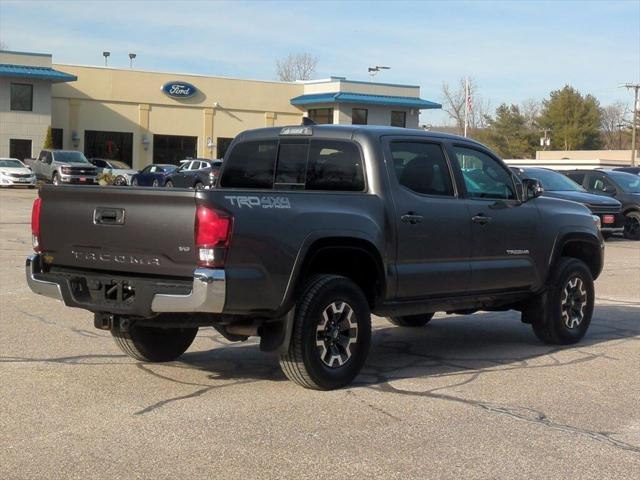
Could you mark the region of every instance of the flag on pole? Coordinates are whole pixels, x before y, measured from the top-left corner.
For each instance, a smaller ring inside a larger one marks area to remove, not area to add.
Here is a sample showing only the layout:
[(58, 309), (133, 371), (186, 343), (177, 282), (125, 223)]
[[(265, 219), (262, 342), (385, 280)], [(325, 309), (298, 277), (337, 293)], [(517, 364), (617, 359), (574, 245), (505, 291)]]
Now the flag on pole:
[(471, 91), (469, 80), (467, 78), (467, 86), (466, 90), (467, 94), (466, 98), (467, 106), (468, 111), (471, 112), (473, 111), (473, 107)]

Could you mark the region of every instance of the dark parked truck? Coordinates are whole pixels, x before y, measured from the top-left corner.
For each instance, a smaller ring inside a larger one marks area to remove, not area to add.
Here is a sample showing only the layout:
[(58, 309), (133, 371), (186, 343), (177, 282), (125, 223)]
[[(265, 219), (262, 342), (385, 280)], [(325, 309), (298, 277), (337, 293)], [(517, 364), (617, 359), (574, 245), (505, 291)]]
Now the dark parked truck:
[(594, 306), (594, 281), (603, 267), (604, 242), (593, 215), (582, 204), (540, 196), (542, 189), (536, 180), (519, 180), (493, 153), (478, 143), (459, 137), (398, 128), (349, 126), (303, 126), (246, 131), (235, 139), (224, 161), (218, 188), (208, 190), (44, 187), (34, 204), (32, 222), (34, 253), (26, 262), (27, 281), (34, 292), (62, 300), (68, 306), (92, 311), (96, 328), (110, 330), (118, 346), (131, 357), (144, 361), (171, 361), (186, 352), (200, 327), (213, 326), (231, 342), (259, 336), (262, 351), (278, 351), (285, 376), (303, 386), (320, 389), (338, 388), (352, 381), (365, 363), (371, 339), (371, 313), (388, 317), (392, 323), (406, 328), (426, 325), (436, 312), (469, 313), (479, 310), (517, 310), (543, 342), (565, 345), (579, 341), (587, 332)]

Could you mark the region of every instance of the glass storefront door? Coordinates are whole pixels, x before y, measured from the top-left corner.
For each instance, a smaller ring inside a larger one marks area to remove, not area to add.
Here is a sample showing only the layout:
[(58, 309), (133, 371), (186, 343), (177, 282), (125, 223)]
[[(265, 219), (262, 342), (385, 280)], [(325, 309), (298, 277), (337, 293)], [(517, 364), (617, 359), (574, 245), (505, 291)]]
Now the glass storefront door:
[(197, 137), (185, 136), (163, 135), (154, 134), (153, 139), (153, 163), (164, 164), (178, 164), (180, 160), (190, 157), (194, 159), (197, 155)]

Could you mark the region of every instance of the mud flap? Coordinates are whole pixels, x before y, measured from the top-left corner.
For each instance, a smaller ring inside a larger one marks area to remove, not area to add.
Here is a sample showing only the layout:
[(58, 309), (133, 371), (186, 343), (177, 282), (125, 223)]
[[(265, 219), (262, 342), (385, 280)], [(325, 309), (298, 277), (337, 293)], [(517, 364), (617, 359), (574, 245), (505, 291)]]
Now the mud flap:
[(279, 354), (284, 354), (288, 351), (294, 322), (295, 312), (295, 307), (278, 320), (264, 325), (261, 330), (260, 350), (266, 352), (276, 352)]
[(545, 308), (548, 296), (548, 294), (546, 291), (529, 300), (521, 312), (521, 319), (522, 323), (528, 324), (532, 324), (537, 320), (541, 313), (546, 311), (546, 308)]

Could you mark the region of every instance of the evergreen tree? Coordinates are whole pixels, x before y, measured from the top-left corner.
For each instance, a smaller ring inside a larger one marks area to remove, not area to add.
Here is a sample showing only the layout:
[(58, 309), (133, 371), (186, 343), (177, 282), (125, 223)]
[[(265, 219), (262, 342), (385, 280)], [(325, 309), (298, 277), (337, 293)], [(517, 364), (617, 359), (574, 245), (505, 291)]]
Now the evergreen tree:
[(590, 94), (584, 96), (571, 86), (566, 85), (563, 89), (551, 92), (549, 99), (543, 101), (543, 107), (539, 121), (540, 126), (551, 129), (552, 148), (568, 150), (591, 149), (597, 149), (601, 147), (600, 129), (601, 121), (601, 112), (598, 100)]
[(46, 136), (44, 142), (43, 148), (46, 149), (53, 149), (54, 147), (52, 136), (52, 129), (50, 125), (47, 129)]
[(478, 139), (494, 150), (503, 158), (533, 158), (535, 155), (535, 151), (537, 143), (537, 137), (536, 132), (530, 129), (527, 118), (521, 113), (520, 108), (516, 105), (511, 105), (501, 104), (496, 110), (495, 117), (487, 117), (488, 128), (478, 134)]

